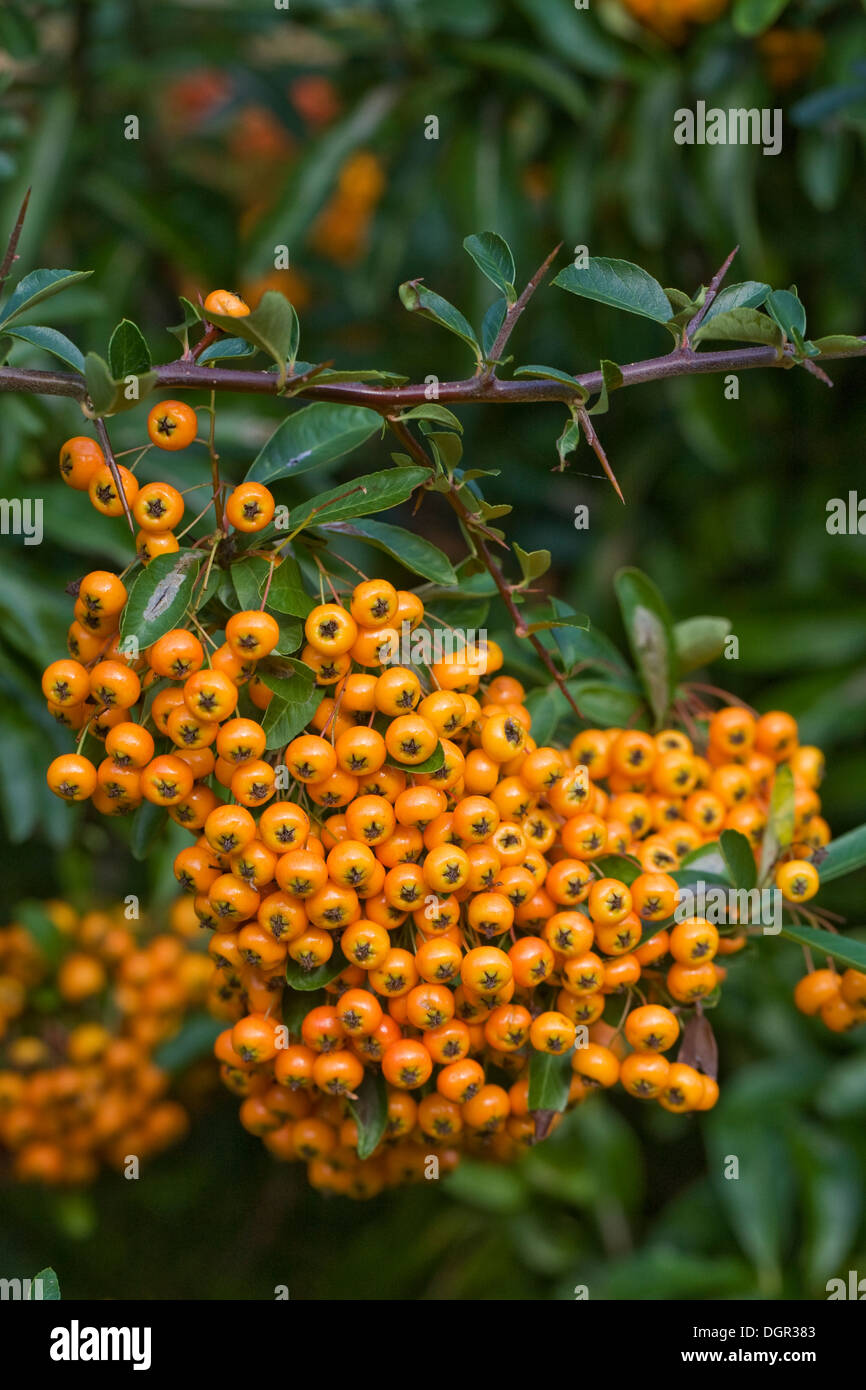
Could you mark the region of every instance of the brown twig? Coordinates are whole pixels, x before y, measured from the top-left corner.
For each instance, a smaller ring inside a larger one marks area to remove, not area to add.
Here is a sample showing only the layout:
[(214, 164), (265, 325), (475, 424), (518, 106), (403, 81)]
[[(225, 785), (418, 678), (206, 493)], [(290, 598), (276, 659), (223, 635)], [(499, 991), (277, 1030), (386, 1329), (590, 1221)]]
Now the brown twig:
[[(513, 588), (506, 579), (500, 566), (491, 552), (480, 530), (480, 526), (462, 500), (456, 487), (452, 487), (447, 495), (447, 500), (475, 545), (480, 559), (496, 585), (497, 590), (511, 618), (516, 636), (527, 637), (539, 657), (569, 704), (577, 715), (582, 718), (581, 711), (567, 688), (564, 675), (557, 669), (548, 652), (536, 635), (529, 633), (513, 597)], [(432, 462), (423, 446), (401, 420), (386, 416), (389, 425), (411, 456), (424, 466), (432, 470)]]
[(688, 346), (692, 336), (703, 320), (716, 296), (728, 270), (739, 249), (739, 244), (733, 249), (711, 279), (702, 305), (687, 325), (684, 335), (684, 345)]
[[(797, 361), (790, 343), (780, 352), (772, 345), (694, 352), (673, 351), (658, 357), (620, 365), (623, 388), (688, 376), (738, 372), (766, 368), (788, 368)], [(439, 383), (437, 401), (452, 404), (518, 404), (556, 402), (569, 404), (602, 390), (603, 378), (600, 369), (574, 376), (574, 387), (559, 380), (522, 378), (503, 380), (497, 377), (476, 376), (460, 381)], [(279, 376), (265, 371), (203, 367), (181, 359), (154, 368), (156, 390), (211, 391), (279, 397)], [(312, 383), (303, 390), (305, 400), (366, 406), (384, 415), (429, 401), (429, 386), (424, 382), (384, 388), (362, 382)], [(80, 373), (8, 367), (0, 368), (0, 392), (17, 392), (68, 397), (82, 401), (86, 396), (86, 383)], [(811, 363), (866, 357), (866, 336), (860, 335), (859, 347), (824, 352)]]
[(32, 190), (28, 187), (21, 205), (16, 222), (10, 235), (3, 261), (0, 265), (0, 290), (1, 292), (6, 280), (17, 257), (16, 253)]
[(503, 322), (491, 348), (488, 358), (488, 365), (483, 376), (488, 378), (494, 375), (496, 361), (500, 359), (503, 351), (517, 322), (539, 285), (544, 275), (560, 251), (562, 245), (561, 241), (546, 258), (527, 284), (521, 294), (506, 312)]
[(621, 501), (624, 505), (624, 497), (615, 475), (610, 465), (600, 440), (592, 424), (589, 414), (585, 409), (581, 408), (577, 412), (580, 423), (588, 443), (595, 453)]
[(119, 467), (115, 459), (103, 417), (95, 417), (94, 423), (104, 455), (115, 485), (118, 491), (130, 530), (134, 535), (135, 527), (119, 471)]

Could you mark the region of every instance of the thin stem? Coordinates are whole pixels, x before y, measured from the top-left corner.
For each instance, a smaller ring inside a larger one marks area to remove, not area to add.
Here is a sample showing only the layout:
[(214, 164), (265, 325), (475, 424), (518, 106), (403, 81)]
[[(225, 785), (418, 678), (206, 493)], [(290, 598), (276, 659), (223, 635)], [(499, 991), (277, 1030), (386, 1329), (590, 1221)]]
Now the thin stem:
[[(789, 368), (796, 361), (792, 344), (779, 351), (773, 346), (757, 346), (685, 353), (680, 348), (666, 355), (621, 365), (624, 387), (688, 376), (737, 372), (763, 368)], [(477, 376), (460, 381), (439, 383), (437, 400), (442, 403), (507, 404), (550, 402), (570, 403), (603, 389), (602, 372), (598, 370), (575, 375), (573, 388), (562, 381), (547, 379), (500, 379), (494, 376)], [(281, 395), (277, 374), (259, 371), (204, 367), (180, 359), (154, 368), (157, 389), (223, 392), (275, 396)], [(304, 387), (304, 399), (367, 406), (383, 415), (428, 401), (429, 385), (420, 382), (396, 387), (381, 387), (362, 382), (312, 383)], [(70, 397), (84, 402), (87, 387), (81, 374), (5, 366), (0, 369), (0, 390)], [(866, 336), (860, 335), (859, 346), (823, 352), (812, 363), (866, 357)]]
[(122, 483), (119, 471), (119, 467), (114, 456), (103, 417), (97, 417), (94, 422), (95, 426), (106, 461), (119, 495), (130, 530), (134, 534), (135, 528), (130, 509)]
[(547, 257), (529, 281), (519, 297), (507, 310), (501, 327), (488, 355), (488, 366), (485, 375), (491, 377), (516, 324), (546, 272), (560, 251), (562, 243), (559, 243)]
[[(506, 579), (501, 568), (491, 552), (474, 518), (462, 501), (456, 488), (452, 487), (446, 498), (476, 546), (478, 556), (493, 579), (500, 596), (508, 611), (517, 637), (526, 636), (551, 676), (578, 717), (582, 717), (580, 710), (567, 688), (564, 675), (558, 671), (546, 649), (535, 634), (529, 633), (514, 599), (512, 587)], [(390, 427), (403, 445), (417, 461), (432, 470), (432, 463), (424, 448), (402, 421), (387, 416)]]
[(211, 464), (213, 499), (216, 523), (219, 530), (224, 530), (224, 520), (221, 490), (222, 486), (219, 474), (219, 458), (215, 448), (215, 428), (216, 422), (215, 389), (211, 390), (209, 411), (210, 419), (208, 437), (208, 448)]
[(17, 257), (16, 253), (32, 190), (29, 186), (21, 205), (16, 222), (10, 235), (3, 261), (0, 265), (0, 291), (1, 291)]

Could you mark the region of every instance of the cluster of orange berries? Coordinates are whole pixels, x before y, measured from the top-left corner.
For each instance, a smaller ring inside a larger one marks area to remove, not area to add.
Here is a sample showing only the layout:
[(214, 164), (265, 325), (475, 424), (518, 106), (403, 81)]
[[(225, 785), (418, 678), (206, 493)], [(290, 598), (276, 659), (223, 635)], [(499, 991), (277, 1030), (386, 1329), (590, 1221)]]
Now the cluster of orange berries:
[[(167, 1095), (171, 1078), (153, 1061), (156, 1047), (177, 1032), (189, 1011), (202, 1007), (214, 967), (205, 952), (192, 950), (173, 932), (150, 934), (141, 923), (127, 921), (124, 908), (80, 914), (66, 902), (50, 901), (40, 909), (57, 945), (47, 952), (22, 921), (0, 928), (0, 1162), (17, 1180), (78, 1184), (94, 1179), (102, 1163), (119, 1168), (133, 1155), (140, 1159), (157, 1154), (183, 1137), (189, 1125), (185, 1109)], [(172, 921), (185, 915), (173, 910)]]

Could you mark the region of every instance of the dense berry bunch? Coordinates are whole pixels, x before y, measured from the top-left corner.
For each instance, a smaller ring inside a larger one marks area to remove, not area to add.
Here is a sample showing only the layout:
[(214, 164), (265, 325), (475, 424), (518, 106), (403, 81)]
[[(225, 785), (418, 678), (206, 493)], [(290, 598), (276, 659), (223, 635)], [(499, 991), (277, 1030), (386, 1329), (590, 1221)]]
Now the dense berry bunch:
[[(190, 949), (176, 933), (153, 933), (139, 922), (128, 922), (123, 908), (79, 914), (65, 901), (30, 905), (22, 921), (0, 928), (0, 1161), (18, 1180), (78, 1184), (95, 1178), (101, 1163), (120, 1168), (131, 1154), (142, 1160), (162, 1151), (183, 1136), (189, 1123), (183, 1106), (167, 1096), (171, 1078), (153, 1060), (156, 1047), (177, 1032), (187, 1013), (203, 1004), (213, 967), (205, 953)], [(182, 924), (187, 914), (175, 908), (172, 921)]]

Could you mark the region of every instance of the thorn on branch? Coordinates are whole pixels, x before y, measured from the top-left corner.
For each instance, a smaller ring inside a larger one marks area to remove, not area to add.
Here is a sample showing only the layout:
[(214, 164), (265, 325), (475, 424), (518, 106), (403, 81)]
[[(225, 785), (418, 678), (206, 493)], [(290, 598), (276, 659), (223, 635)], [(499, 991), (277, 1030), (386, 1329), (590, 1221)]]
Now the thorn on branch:
[(587, 411), (581, 408), (578, 412), (578, 417), (588, 443), (599, 460), (608, 478), (612, 484), (621, 502), (625, 505), (625, 500), (621, 489)]
[(21, 205), (16, 222), (10, 235), (3, 261), (0, 265), (0, 289), (1, 291), (13, 265), (17, 257), (17, 248), (28, 207), (32, 189), (28, 187)]
[(531, 278), (518, 298), (507, 310), (505, 317), (488, 356), (488, 366), (481, 379), (488, 380), (494, 375), (495, 365), (502, 357), (503, 350), (506, 345), (517, 322), (548, 269), (559, 253), (563, 244), (561, 241), (549, 254)]
[(687, 325), (684, 336), (684, 345), (688, 346), (690, 339), (705, 317), (712, 303), (716, 297), (723, 281), (739, 249), (739, 244), (733, 249), (711, 279), (702, 305)]
[(811, 374), (831, 389), (834, 385), (833, 381), (825, 371), (809, 358), (803, 358), (800, 365)]

